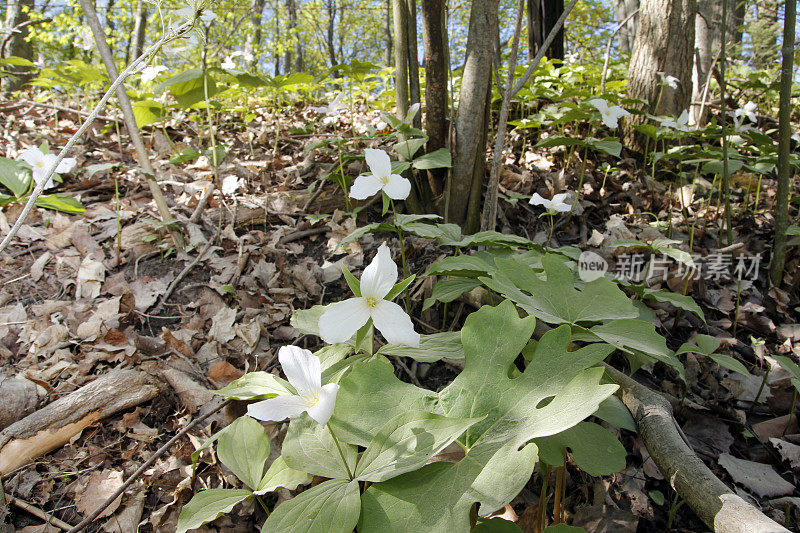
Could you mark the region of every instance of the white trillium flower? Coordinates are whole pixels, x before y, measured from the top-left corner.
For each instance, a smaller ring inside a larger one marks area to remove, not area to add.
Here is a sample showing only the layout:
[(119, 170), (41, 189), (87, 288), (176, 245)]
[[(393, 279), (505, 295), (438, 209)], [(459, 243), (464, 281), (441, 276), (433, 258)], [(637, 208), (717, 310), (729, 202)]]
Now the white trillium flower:
[(285, 346), (280, 348), (278, 356), (282, 369), (288, 380), (297, 393), (296, 395), (281, 395), (248, 405), (247, 414), (253, 418), (266, 421), (278, 421), (297, 416), (305, 412), (318, 423), (323, 425), (327, 424), (331, 417), (335, 406), (339, 385), (332, 383), (321, 386), (321, 366), (320, 359), (309, 351), (295, 346)]
[(241, 51), (234, 51), (231, 55), (230, 57), (242, 57), (242, 59), (246, 62), (248, 62), (253, 61), (254, 57), (252, 53)]
[(236, 69), (237, 66), (235, 62), (233, 61), (232, 56), (228, 56), (224, 59), (226, 60), (220, 64), (223, 69), (230, 70)]
[(675, 120), (671, 118), (661, 119), (660, 120), (662, 126), (684, 132), (689, 132), (688, 122), (689, 118), (688, 110), (684, 110), (680, 116)]
[[(31, 147), (22, 152), (17, 159), (28, 163), (32, 168), (32, 174), (34, 181), (37, 185), (41, 184), (44, 180), (50, 168), (57, 159), (57, 155), (53, 153), (43, 153), (39, 148)], [(64, 158), (55, 169), (55, 173), (68, 173), (75, 167), (77, 162), (74, 158)], [(54, 187), (52, 174), (49, 179), (42, 188), (46, 189)]]
[(336, 115), (342, 106), (342, 101), (344, 97), (344, 93), (338, 93), (334, 98), (327, 106), (314, 107), (314, 106), (309, 107), (310, 111), (328, 116)]
[(93, 35), (89, 29), (83, 28), (76, 37), (74, 41), (74, 45), (79, 48), (85, 51), (92, 50), (95, 45)]
[(616, 105), (610, 106), (608, 104), (604, 99), (593, 99), (588, 102), (595, 107), (600, 112), (603, 123), (611, 129), (616, 129), (618, 126), (618, 122), (619, 118), (630, 116), (630, 113), (621, 107)]
[(365, 149), (365, 158), (371, 173), (363, 174), (357, 177), (350, 191), (349, 196), (356, 199), (363, 200), (383, 190), (389, 198), (396, 200), (405, 200), (411, 192), (411, 182), (398, 174), (392, 174), (390, 157), (385, 151), (377, 149)]
[(141, 80), (144, 84), (152, 81), (156, 79), (161, 72), (168, 70), (167, 66), (161, 65), (154, 65), (150, 66), (146, 66), (141, 72)]
[(228, 175), (223, 179), (221, 189), (222, 193), (226, 195), (230, 195), (234, 194), (237, 190), (245, 186), (246, 182), (244, 178), (239, 178), (235, 175)]
[(572, 206), (566, 203), (567, 193), (555, 194), (551, 200), (547, 199), (535, 192), (529, 202), (532, 205), (538, 205), (544, 207), (548, 213), (553, 214), (557, 212), (566, 212), (571, 210)]
[(331, 305), (319, 319), (320, 335), (324, 341), (333, 344), (347, 341), (371, 319), (375, 327), (389, 343), (418, 347), (420, 343), (420, 335), (415, 332), (411, 319), (399, 305), (384, 299), (396, 283), (398, 276), (397, 265), (392, 261), (388, 247), (384, 241), (372, 262), (365, 268), (360, 281), (361, 296), (348, 299)]
[[(181, 19), (194, 20), (198, 9), (192, 6), (185, 6), (175, 11), (175, 16)], [(214, 21), (218, 16), (212, 11), (204, 9), (201, 12), (199, 19), (203, 24), (207, 25)]]
[(757, 105), (752, 101), (748, 101), (743, 107), (735, 110), (734, 116), (741, 121), (745, 116), (752, 122), (756, 124), (758, 123), (758, 119), (755, 113), (757, 109)]
[(681, 83), (679, 79), (671, 75), (667, 75), (663, 72), (657, 72), (657, 73), (661, 79), (663, 84), (668, 86), (673, 89), (677, 89), (678, 84)]

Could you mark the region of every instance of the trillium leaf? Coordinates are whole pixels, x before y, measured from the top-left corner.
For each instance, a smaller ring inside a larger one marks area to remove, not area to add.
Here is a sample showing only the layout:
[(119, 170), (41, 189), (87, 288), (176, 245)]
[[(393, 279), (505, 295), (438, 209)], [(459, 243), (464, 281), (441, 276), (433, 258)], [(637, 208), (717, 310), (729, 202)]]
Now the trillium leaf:
[(490, 275), (496, 270), (495, 261), (496, 255), (485, 251), (481, 251), (471, 255), (448, 256), (433, 263), (425, 275), (447, 275), (471, 277), (476, 277)]
[(421, 335), (420, 340), (420, 346), (417, 348), (404, 345), (387, 344), (380, 348), (377, 353), (388, 356), (392, 356), (409, 357), (420, 362), (434, 362), (443, 359), (460, 360), (464, 360), (464, 353), (462, 345), (460, 332), (444, 332), (428, 335)]
[(455, 440), (469, 427), (481, 419), (471, 418), (466, 419), (450, 418), (422, 411), (409, 411), (396, 416), (384, 425), (366, 448), (353, 475), (360, 481), (380, 482), (417, 469), (425, 465), (432, 456), (438, 453)]
[(358, 482), (333, 479), (324, 482), (279, 505), (269, 516), (261, 529), (262, 533), (351, 533), (357, 524), (361, 508)]
[(423, 147), (428, 140), (424, 138), (419, 139), (412, 139), (400, 142), (394, 145), (393, 148), (403, 159), (411, 160), (419, 149)]
[(452, 279), (444, 280), (440, 281), (435, 285), (430, 297), (425, 300), (423, 304), (423, 311), (429, 308), (436, 302), (450, 302), (458, 298), (463, 294), (481, 285), (480, 281), (470, 278), (463, 278), (459, 277)]
[(449, 150), (445, 148), (441, 148), (433, 152), (421, 156), (417, 158), (412, 162), (412, 166), (416, 169), (421, 170), (443, 168), (448, 168), (452, 166), (452, 156)]
[[(383, 416), (427, 404), (429, 410), (453, 418), (484, 418), (470, 427), (459, 440), (466, 450), (466, 456), (457, 463), (437, 462), (392, 479), (371, 485), (362, 496), (362, 513), (359, 525), (359, 532), (424, 531), (432, 533), (469, 530), (469, 514), (474, 503), (480, 503), (478, 515), (484, 515), (504, 506), (525, 486), (534, 468), (537, 452), (536, 444), (528, 444), (532, 439), (556, 434), (572, 427), (597, 410), (599, 404), (616, 390), (617, 385), (601, 385), (602, 368), (586, 368), (603, 358), (611, 348), (600, 345), (567, 352), (570, 337), (569, 326), (563, 326), (544, 335), (537, 346), (530, 365), (517, 378), (508, 378), (515, 360), (531, 338), (535, 321), (532, 317), (520, 318), (513, 304), (507, 301), (496, 307), (485, 306), (467, 318), (462, 334), (466, 367), (454, 381), (437, 395), (423, 390), (415, 397), (411, 386), (391, 377), (399, 385), (389, 386), (389, 376), (383, 376), (379, 382), (369, 380), (364, 374), (367, 364), (355, 369), (342, 383), (342, 391), (357, 383), (359, 406), (364, 414), (383, 407)], [(361, 419), (353, 423), (363, 432), (368, 432)], [(366, 415), (372, 423), (373, 414)]]
[(294, 490), (297, 486), (310, 480), (311, 476), (303, 472), (298, 471), (291, 468), (287, 465), (284, 458), (280, 456), (272, 463), (260, 482), (255, 493), (259, 495), (274, 491), (280, 488), (284, 488), (290, 490)]
[(535, 443), (539, 449), (539, 459), (552, 466), (560, 466), (564, 464), (562, 453), (562, 449), (569, 448), (572, 453), (572, 458), (577, 466), (590, 475), (595, 476), (611, 475), (622, 470), (626, 467), (626, 449), (612, 433), (597, 424), (586, 422), (581, 422), (575, 426), (553, 436), (535, 439)]
[(748, 377), (750, 374), (745, 366), (741, 362), (730, 356), (722, 354), (713, 353), (708, 355), (708, 357), (724, 368), (741, 374)]
[(247, 373), (223, 388), (213, 392), (232, 399), (241, 400), (263, 399), (279, 395), (295, 394), (294, 389), (284, 380), (270, 373), (261, 371)]
[(602, 402), (598, 410), (593, 415), (598, 418), (615, 426), (621, 428), (626, 429), (633, 432), (637, 432), (637, 426), (630, 412), (623, 402), (616, 396), (611, 396)]
[(28, 190), (31, 179), (31, 172), (17, 161), (8, 158), (0, 157), (0, 183), (8, 189), (18, 198), (25, 194)]
[(290, 320), (290, 325), (302, 333), (308, 335), (320, 336), (319, 331), (319, 320), (322, 315), (332, 304), (326, 305), (315, 305), (308, 309), (298, 309), (294, 311)]
[(220, 436), (217, 445), (217, 453), (221, 462), (236, 475), (236, 477), (249, 487), (255, 489), (260, 485), (270, 450), (270, 443), (269, 439), (260, 423), (248, 416), (243, 416), (235, 420), (230, 426), (230, 429)]
[(391, 290), (384, 297), (385, 300), (390, 301), (392, 300), (406, 289), (414, 280), (416, 276), (412, 274), (412, 275), (402, 281), (395, 284)]
[(48, 195), (43, 195), (38, 198), (35, 203), (36, 206), (55, 210), (61, 212), (71, 214), (80, 214), (86, 211), (85, 207), (79, 201), (72, 197), (64, 194), (52, 194)]
[(496, 260), (497, 272), (490, 278), (480, 278), (485, 285), (515, 302), (528, 313), (548, 323), (558, 323), (576, 324), (586, 322), (597, 322), (637, 317), (639, 313), (624, 293), (611, 281), (603, 277), (585, 284), (583, 291), (575, 290), (573, 272), (564, 262), (564, 258), (553, 254), (547, 254), (541, 259), (546, 279), (542, 279), (539, 275), (517, 257)]
[[(318, 424), (305, 413), (292, 419), (282, 446), (282, 455), (287, 465), (293, 469), (324, 477), (336, 479), (348, 479), (348, 475), (338, 451), (336, 444), (328, 427)], [(351, 472), (355, 469), (357, 456), (357, 448), (345, 442), (340, 442), (341, 448), (349, 466)]]
[(220, 516), (231, 511), (237, 504), (252, 496), (252, 491), (241, 489), (208, 489), (194, 495), (188, 503), (184, 505), (179, 516), (177, 528), (177, 533), (184, 533), (188, 530), (198, 528), (204, 524), (214, 520)]

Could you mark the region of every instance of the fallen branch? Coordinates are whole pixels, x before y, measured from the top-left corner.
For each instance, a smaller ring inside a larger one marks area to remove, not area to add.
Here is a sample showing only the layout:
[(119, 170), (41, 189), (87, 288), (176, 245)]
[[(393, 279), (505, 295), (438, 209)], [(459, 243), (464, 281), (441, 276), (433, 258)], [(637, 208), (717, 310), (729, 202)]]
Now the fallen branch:
[(687, 445), (672, 414), (672, 406), (663, 396), (641, 385), (624, 374), (606, 364), (606, 371), (620, 386), (619, 395), (634, 417), (641, 437), (654, 462), (673, 488), (707, 526), (717, 533), (773, 533), (790, 531), (770, 519), (756, 508), (748, 503), (718, 479)]
[(73, 527), (69, 524), (55, 517), (43, 510), (26, 501), (9, 494), (6, 494), (6, 498), (7, 502), (43, 520), (47, 523), (57, 527), (64, 531), (67, 531)]
[(161, 390), (161, 384), (154, 378), (143, 372), (132, 370), (114, 370), (90, 383), (34, 412), (26, 417), (12, 424), (0, 432), (0, 476), (10, 472), (63, 445), (88, 426), (117, 413), (134, 407), (155, 397)]

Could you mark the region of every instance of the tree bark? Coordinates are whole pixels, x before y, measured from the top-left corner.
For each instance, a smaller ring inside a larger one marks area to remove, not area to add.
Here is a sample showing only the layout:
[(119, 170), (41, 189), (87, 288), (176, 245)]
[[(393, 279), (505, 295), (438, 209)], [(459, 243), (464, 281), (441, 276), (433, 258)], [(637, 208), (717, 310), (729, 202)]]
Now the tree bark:
[[(447, 93), (448, 73), (446, 49), (447, 32), (445, 22), (446, 0), (422, 0), (423, 43), (425, 52), (424, 63), (426, 75), (425, 122), (425, 131), (429, 138), (426, 147), (427, 154), (447, 146), (448, 119), (447, 114), (448, 110)], [(446, 176), (446, 169), (431, 169), (427, 174), (432, 193), (436, 198), (442, 194), (444, 180)]]
[(331, 65), (332, 68), (338, 64), (334, 43), (335, 25), (335, 19), (337, 11), (336, 0), (327, 0), (327, 9), (328, 17), (326, 31), (326, 47)]
[(624, 53), (629, 53), (633, 50), (638, 22), (638, 14), (628, 18), (633, 13), (639, 8), (639, 0), (616, 0), (615, 7), (615, 19), (617, 23), (622, 25), (619, 31), (619, 43), (620, 51)]
[[(408, 43), (407, 41), (408, 51), (409, 89), (410, 104), (415, 104), (421, 102), (419, 74), (419, 64), (417, 42), (417, 23), (416, 0), (407, 0), (407, 9), (406, 13), (407, 17)], [(421, 115), (419, 112), (414, 118), (413, 123), (415, 127), (421, 128)]]
[(386, 41), (386, 47), (384, 53), (384, 62), (388, 65), (392, 65), (393, 55), (392, 18), (392, 0), (385, 0), (384, 30), (384, 33)]
[(254, 57), (248, 64), (248, 68), (252, 68), (257, 63), (262, 36), (262, 24), (263, 11), (266, 4), (266, 0), (252, 0), (250, 18), (250, 22), (253, 32), (248, 34), (245, 44), (244, 53)]
[[(293, 42), (297, 41), (296, 29), (297, 25), (297, 14), (295, 0), (286, 0), (285, 4), (288, 16), (287, 29), (287, 39)], [(287, 49), (284, 55), (284, 60), (285, 68), (287, 73), (293, 68), (292, 46), (286, 48)]]
[[(277, 43), (281, 42), (280, 10), (280, 2), (276, 0), (273, 9), (274, 29), (275, 27), (274, 36), (274, 42)], [(276, 49), (274, 59), (274, 69), (275, 75), (281, 75), (281, 55), (276, 46)]]
[[(4, 45), (4, 50), (0, 50), (0, 58), (6, 58), (12, 56), (33, 60), (33, 49), (32, 44), (26, 41), (28, 30), (26, 23), (29, 19), (26, 9), (33, 9), (34, 4), (33, 0), (15, 0), (7, 3), (6, 7), (4, 27), (5, 32), (14, 32)], [(9, 77), (1, 80), (4, 91), (8, 92), (17, 90), (31, 78), (32, 72), (26, 67), (13, 67), (8, 69), (14, 73), (14, 77)]]
[[(665, 115), (678, 115), (689, 106), (692, 93), (692, 73), (695, 30), (696, 0), (643, 0), (639, 11), (639, 23), (629, 69), (628, 95), (648, 102), (646, 109), (650, 114)], [(637, 147), (641, 145), (640, 137), (632, 126), (645, 122), (648, 118), (643, 115), (634, 115), (622, 125), (627, 144)], [(676, 77), (679, 81), (676, 89), (661, 84), (658, 72)]]
[(407, 113), (409, 105), (408, 61), (408, 46), (407, 11), (406, 0), (393, 0), (394, 47), (395, 85), (397, 115), (399, 119), (404, 119)]
[[(543, 44), (547, 36), (553, 28), (564, 9), (564, 0), (528, 0), (527, 4), (528, 18), (528, 50), (529, 60), (533, 59)], [(564, 59), (564, 32), (560, 29), (555, 39), (547, 49), (546, 56), (551, 59)]]
[(480, 194), (480, 187), (473, 187), (473, 176), (478, 168), (485, 174), (485, 144), (484, 140), (485, 116), (487, 105), (487, 93), (490, 88), (492, 72), (493, 41), (497, 30), (498, 0), (473, 1), (471, 8), (465, 61), (460, 92), (459, 105), (455, 128), (456, 138), (452, 172), (447, 185), (446, 213), (445, 217), (447, 221), (463, 225), (467, 222), (467, 213), (471, 195)]
[(148, 15), (147, 4), (144, 0), (138, 0), (137, 5), (135, 19), (135, 23), (132, 34), (132, 42), (130, 48), (131, 56), (126, 57), (126, 65), (131, 57), (136, 58), (142, 54), (146, 33), (147, 19)]

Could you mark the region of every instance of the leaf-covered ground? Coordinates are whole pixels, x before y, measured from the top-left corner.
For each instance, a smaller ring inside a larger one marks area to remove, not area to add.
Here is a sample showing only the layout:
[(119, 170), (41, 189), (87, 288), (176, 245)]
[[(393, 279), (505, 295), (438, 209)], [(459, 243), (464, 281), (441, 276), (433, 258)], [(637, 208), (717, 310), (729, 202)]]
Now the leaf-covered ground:
[[(308, 133), (313, 116), (298, 108), (283, 112), (277, 141), (274, 113), (266, 110), (245, 126), (237, 116), (223, 116), (216, 140), (228, 150), (216, 171), (206, 155), (186, 162), (174, 157), (198, 146), (199, 126), (181, 114), (146, 133), (166, 198), (187, 239), (186, 253), (176, 251), (162, 226), (125, 135), (119, 135), (115, 121), (99, 120), (73, 150), (79, 166), (56, 190), (80, 199), (87, 211), (76, 216), (36, 208), (0, 261), (0, 390), (11, 401), (0, 408), (0, 419), (25, 415), (117, 368), (136, 368), (155, 375), (169, 385), (153, 400), (89, 426), (64, 446), (2, 477), (5, 492), (74, 526), (91, 512), (177, 431), (218, 404), (209, 390), (220, 388), (250, 370), (275, 370), (277, 349), (288, 342), (312, 349), (322, 346), (318, 338), (302, 334), (288, 323), (293, 311), (341, 299), (348, 291), (339, 263), (358, 273), (386, 239), (399, 257), (398, 241), (389, 233), (368, 234), (340, 248), (339, 241), (358, 227), (381, 220), (380, 203), (369, 203), (352, 219), (337, 180), (340, 172), (352, 178), (361, 173), (363, 143), (353, 142), (341, 151), (320, 141), (354, 137), (369, 124), (380, 127), (379, 115), (361, 113), (317, 120), (315, 133)], [(772, 237), (774, 180), (761, 179), (758, 211), (750, 193), (759, 177), (743, 172), (734, 176), (735, 241), (730, 273), (740, 259), (752, 266), (761, 253), (753, 274), (740, 282), (723, 272), (686, 283), (677, 261), (647, 277), (647, 288), (686, 292), (697, 301), (708, 323), (664, 300), (648, 299), (648, 317), (674, 351), (704, 332), (722, 342), (707, 353), (684, 352), (685, 382), (667, 364), (646, 365), (635, 375), (641, 382), (682, 400), (677, 418), (694, 450), (721, 478), (776, 519), (796, 524), (800, 503), (796, 489), (800, 467), (800, 430), (791, 412), (794, 388), (775, 356), (800, 356), (800, 317), (796, 295), (768, 287), (766, 249)], [(674, 183), (667, 164), (654, 183), (637, 155), (624, 150), (619, 160), (593, 151), (585, 163), (576, 152), (566, 169), (564, 148), (532, 148), (531, 138), (514, 133), (501, 175), (500, 230), (544, 243), (549, 239), (550, 220), (526, 202), (535, 191), (545, 196), (577, 187), (581, 166), (587, 168), (576, 213), (557, 219), (549, 246), (571, 245), (594, 251), (614, 264), (624, 252), (642, 252), (648, 262), (654, 251), (612, 245), (625, 238), (652, 243), (664, 237), (680, 241), (669, 246), (707, 258), (720, 248), (718, 199), (709, 189), (691, 190)], [(634, 432), (617, 430), (628, 452), (626, 469), (616, 475), (594, 478), (569, 463), (565, 506), (568, 522), (591, 531), (655, 531), (697, 531), (705, 528), (663, 479)], [(236, 403), (175, 443), (89, 529), (95, 531), (174, 531), (180, 509), (196, 490), (238, 483), (209, 450), (202, 451), (194, 478), (191, 455), (219, 427), (244, 412)], [(454, 250), (412, 235), (404, 240), (410, 273), (418, 275), (410, 290), (415, 327), (423, 334), (458, 328), (481, 301), (480, 292), (422, 310), (435, 282), (423, 276), (430, 264)], [(0, 100), (4, 156), (12, 158), (27, 146), (61, 147), (80, 124), (78, 113)], [(458, 366), (393, 358), (397, 378), (440, 392), (461, 370)], [(526, 531), (533, 531), (542, 482), (537, 473), (505, 511)], [(254, 531), (266, 516), (251, 500), (206, 528), (211, 531)], [(19, 504), (0, 506), (0, 522), (7, 531), (55, 531)], [(786, 268), (789, 285), (797, 284), (800, 257), (792, 247)], [(0, 227), (4, 233), (22, 209), (18, 203), (0, 211)], [(287, 425), (266, 423), (276, 457)], [(193, 218), (204, 191), (214, 179), (223, 186)], [(727, 369), (742, 363), (750, 378)], [(691, 251), (689, 226), (695, 222)]]

